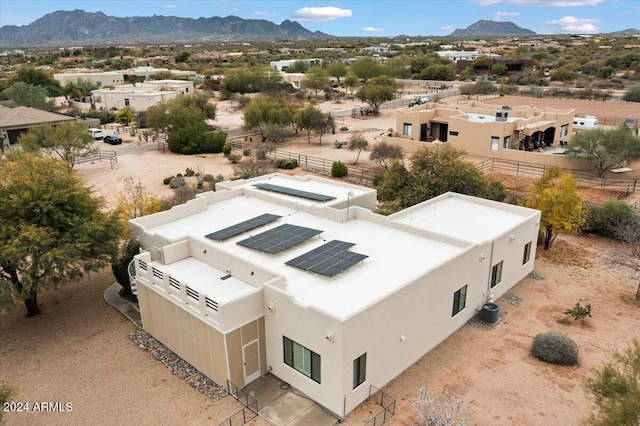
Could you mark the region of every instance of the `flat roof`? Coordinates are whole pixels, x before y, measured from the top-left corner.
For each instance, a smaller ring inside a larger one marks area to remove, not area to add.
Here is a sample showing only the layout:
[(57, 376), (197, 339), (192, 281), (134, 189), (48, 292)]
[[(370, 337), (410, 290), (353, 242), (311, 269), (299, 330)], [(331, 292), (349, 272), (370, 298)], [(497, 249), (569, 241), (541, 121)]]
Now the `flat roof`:
[[(353, 219), (347, 222), (337, 222), (295, 209), (245, 195), (241, 195), (230, 199), (209, 204), (206, 210), (147, 230), (151, 234), (155, 234), (175, 241), (188, 237), (221, 250), (230, 255), (259, 265), (286, 278), (286, 290), (300, 305), (317, 308), (336, 318), (345, 319), (384, 298), (431, 269), (435, 268), (462, 253), (466, 248), (463, 243), (456, 245), (418, 235), (410, 230), (404, 231), (388, 225), (361, 219)], [(369, 257), (333, 277), (328, 277), (289, 266), (284, 263), (332, 240), (338, 240), (353, 243), (352, 251)], [(235, 244), (249, 236), (263, 232), (283, 224), (297, 225), (322, 230), (321, 234), (276, 254), (269, 254)], [(249, 231), (219, 242), (206, 238), (207, 234), (249, 219), (261, 213), (269, 213), (283, 216), (277, 220), (258, 229)], [(195, 259), (187, 263), (183, 261), (156, 267), (163, 271), (172, 268), (172, 276), (179, 281), (189, 282), (195, 271), (207, 274), (204, 264), (200, 270), (193, 267)], [(218, 291), (216, 287), (206, 287), (211, 282), (219, 283), (219, 271), (209, 280), (203, 278), (203, 284), (194, 289), (206, 294)], [(240, 288), (237, 295), (244, 294), (244, 289)], [(396, 268), (389, 265), (403, 265)]]
[(508, 210), (468, 200), (462, 197), (450, 196), (434, 198), (432, 203), (427, 202), (417, 209), (412, 209), (392, 216), (393, 220), (398, 222), (477, 243), (493, 239), (503, 234), (506, 230), (514, 228), (529, 219), (530, 215), (524, 214), (528, 209), (524, 210), (522, 215)]

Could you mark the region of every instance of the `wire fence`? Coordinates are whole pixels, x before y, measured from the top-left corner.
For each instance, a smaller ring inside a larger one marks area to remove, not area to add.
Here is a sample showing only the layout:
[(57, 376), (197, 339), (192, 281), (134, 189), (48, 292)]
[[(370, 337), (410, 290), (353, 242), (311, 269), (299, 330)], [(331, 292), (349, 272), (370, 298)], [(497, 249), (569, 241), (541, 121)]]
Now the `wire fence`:
[(376, 415), (366, 422), (364, 426), (380, 426), (382, 425), (395, 414), (396, 400), (374, 386), (370, 384), (369, 399), (383, 408)]
[(117, 152), (113, 151), (100, 150), (95, 153), (85, 156), (75, 158), (74, 164), (78, 164), (88, 162), (107, 160), (109, 159), (111, 170), (117, 162)]

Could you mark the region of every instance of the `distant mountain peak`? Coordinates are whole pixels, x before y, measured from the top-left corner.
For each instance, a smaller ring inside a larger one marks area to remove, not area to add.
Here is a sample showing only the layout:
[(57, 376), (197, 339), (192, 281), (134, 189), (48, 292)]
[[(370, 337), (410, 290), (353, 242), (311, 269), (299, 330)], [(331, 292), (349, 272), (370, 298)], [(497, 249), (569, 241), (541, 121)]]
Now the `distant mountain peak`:
[(223, 40), (281, 39), (286, 38), (314, 38), (331, 37), (324, 33), (311, 31), (294, 21), (286, 20), (279, 24), (260, 19), (244, 19), (236, 16), (201, 18), (196, 19), (157, 15), (142, 17), (115, 17), (106, 15), (102, 12), (87, 12), (78, 9), (70, 11), (57, 11), (47, 14), (28, 25), (20, 26), (4, 26), (0, 28), (0, 46), (58, 46), (84, 44), (95, 45), (119, 43), (154, 42), (186, 42), (190, 43)]
[(505, 21), (480, 20), (465, 29), (457, 29), (450, 35), (455, 37), (496, 36), (519, 36), (536, 35), (536, 33), (528, 29), (522, 28), (511, 22)]

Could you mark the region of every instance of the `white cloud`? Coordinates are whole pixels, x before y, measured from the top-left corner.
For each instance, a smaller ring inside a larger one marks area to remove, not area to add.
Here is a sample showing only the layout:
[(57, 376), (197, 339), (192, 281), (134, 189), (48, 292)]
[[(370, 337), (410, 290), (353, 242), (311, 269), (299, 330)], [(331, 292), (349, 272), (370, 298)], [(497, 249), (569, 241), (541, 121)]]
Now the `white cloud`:
[(275, 16), (278, 14), (274, 12), (258, 11), (254, 11), (253, 14), (257, 16)]
[(381, 28), (371, 27), (373, 26), (368, 26), (361, 29), (363, 30), (360, 31), (367, 32), (382, 32), (385, 30)]
[(173, 4), (166, 4), (161, 6), (163, 8), (176, 8), (177, 6)]
[(440, 30), (445, 31), (451, 32), (456, 30), (456, 27), (451, 25), (440, 26)]
[(497, 12), (493, 14), (494, 20), (500, 21), (504, 18), (506, 18), (516, 17), (520, 16), (520, 12)]
[(343, 9), (335, 7), (305, 7), (295, 11), (292, 16), (293, 19), (300, 21), (307, 21), (324, 22), (334, 20), (340, 18), (351, 17), (353, 12), (349, 9)]
[(503, 3), (508, 4), (513, 4), (525, 6), (554, 7), (571, 7), (590, 6), (609, 1), (617, 1), (615, 0), (467, 0), (471, 3), (475, 3), (481, 6), (489, 6)]
[(599, 33), (599, 21), (596, 19), (583, 19), (572, 16), (565, 16), (560, 19), (548, 21), (545, 23), (558, 28), (556, 32), (563, 33)]

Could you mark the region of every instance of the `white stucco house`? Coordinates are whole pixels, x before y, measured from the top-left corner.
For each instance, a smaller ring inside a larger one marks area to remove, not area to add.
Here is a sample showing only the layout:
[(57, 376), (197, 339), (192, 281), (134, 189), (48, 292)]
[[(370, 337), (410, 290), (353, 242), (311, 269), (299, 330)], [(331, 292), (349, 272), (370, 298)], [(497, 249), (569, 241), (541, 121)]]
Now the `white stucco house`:
[(144, 111), (152, 106), (165, 103), (182, 95), (190, 95), (194, 93), (194, 86), (192, 81), (176, 80), (151, 80), (143, 83), (121, 85), (113, 88), (105, 89), (97, 89), (92, 91), (92, 107), (95, 109), (116, 110), (122, 108), (129, 108), (134, 111)]
[(202, 193), (195, 199), (165, 212), (130, 220), (131, 233), (146, 250), (134, 258), (135, 277), (144, 329), (217, 383), (226, 385), (228, 379), (240, 388), (269, 371), (342, 418), (368, 397), (370, 385), (381, 388), (471, 319), (491, 297), (498, 298), (533, 270), (540, 211), (452, 193), (448, 193), (386, 217), (373, 212), (377, 202), (375, 190), (317, 177), (295, 177), (273, 174), (253, 179), (219, 183), (217, 192)]

